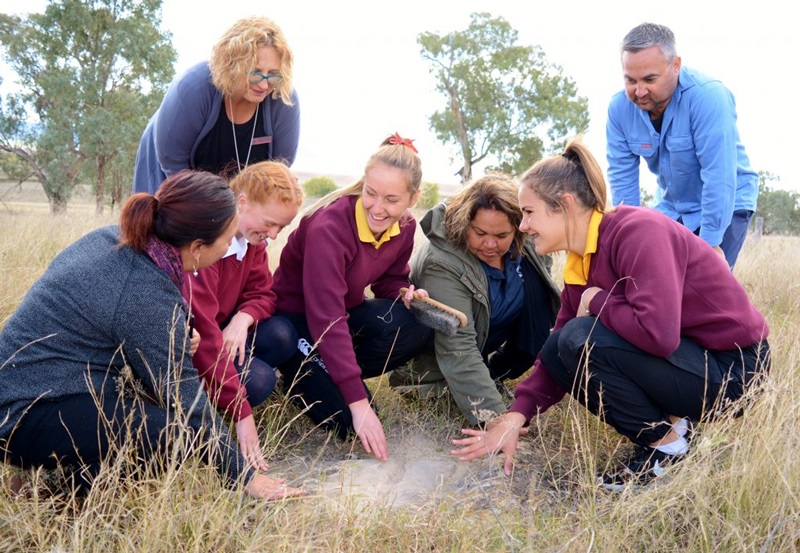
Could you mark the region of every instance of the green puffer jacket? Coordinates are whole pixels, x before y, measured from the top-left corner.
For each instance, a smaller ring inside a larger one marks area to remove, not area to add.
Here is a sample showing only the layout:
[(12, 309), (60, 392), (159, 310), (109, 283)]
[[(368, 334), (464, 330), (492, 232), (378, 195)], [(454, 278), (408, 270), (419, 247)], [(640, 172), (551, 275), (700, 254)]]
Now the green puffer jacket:
[[(419, 225), (428, 240), (419, 247), (411, 259), (411, 281), (417, 287), (427, 290), (430, 297), (465, 313), (468, 319), (468, 325), (451, 337), (437, 331), (435, 338), (435, 353), (421, 355), (413, 361), (413, 375), (425, 383), (444, 379), (459, 408), (472, 425), (506, 411), (507, 407), (491, 376), (481, 354), (489, 333), (490, 313), (487, 278), (479, 259), (465, 249), (453, 246), (446, 238), (444, 228), (444, 202), (425, 213)], [(536, 356), (554, 321), (560, 305), (560, 292), (548, 272), (553, 260), (537, 256), (531, 241), (527, 239), (523, 253), (523, 277), (527, 271), (530, 281), (535, 280), (534, 270), (544, 281), (549, 301), (544, 305), (525, 304), (520, 325), (521, 332), (528, 332), (517, 344)], [(547, 309), (550, 325), (541, 340), (526, 339), (527, 335), (533, 335), (531, 310)], [(526, 298), (531, 297), (526, 286)]]

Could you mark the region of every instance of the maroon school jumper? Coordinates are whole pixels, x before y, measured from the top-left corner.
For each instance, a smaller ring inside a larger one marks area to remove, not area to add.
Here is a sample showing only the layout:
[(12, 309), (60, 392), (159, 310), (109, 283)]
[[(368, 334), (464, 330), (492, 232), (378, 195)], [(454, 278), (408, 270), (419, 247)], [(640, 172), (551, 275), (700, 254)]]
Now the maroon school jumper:
[(359, 239), (355, 216), (355, 204), (359, 197), (349, 195), (341, 198), (309, 217), (304, 217), (290, 236), (282, 251), (279, 265), (275, 273), (274, 290), (277, 296), (277, 310), (306, 316), (310, 333), (315, 342), (325, 335), (317, 347), (332, 379), (338, 387), (346, 403), (349, 404), (367, 398), (347, 322), (349, 310), (365, 302), (365, 289), (368, 285), (376, 298), (396, 299), (400, 288), (408, 286), (409, 267), (408, 262), (413, 248), (416, 222), (409, 211), (400, 223), (401, 232), (377, 248)]
[(252, 414), (252, 409), (246, 399), (246, 391), (232, 360), (228, 360), (227, 355), (223, 350), (222, 327), (236, 313), (241, 311), (251, 315), (256, 323), (271, 316), (275, 311), (275, 294), (272, 289), (273, 279), (270, 272), (265, 243), (254, 245), (248, 244), (247, 251), (240, 262), (234, 255), (224, 257), (208, 267), (198, 271), (198, 276), (187, 275), (182, 293), (190, 304), (195, 317), (195, 327), (201, 335), (201, 342), (192, 360), (199, 372), (209, 396), (218, 407), (224, 409), (236, 422)]
[[(559, 329), (576, 316), (581, 295), (586, 288), (598, 287), (604, 290), (595, 295), (589, 305), (590, 310), (609, 329), (633, 345), (654, 356), (667, 357), (676, 350), (682, 336), (708, 350), (729, 350), (753, 345), (768, 337), (769, 330), (763, 315), (752, 305), (743, 286), (736, 280), (724, 259), (705, 242), (685, 227), (651, 209), (642, 207), (620, 206), (604, 216), (599, 228), (598, 250), (592, 256), (586, 285), (565, 285), (561, 295), (561, 307), (553, 330)], [(516, 387), (515, 400), (510, 410), (523, 414), (528, 419), (559, 401), (565, 393), (537, 358), (533, 373)]]

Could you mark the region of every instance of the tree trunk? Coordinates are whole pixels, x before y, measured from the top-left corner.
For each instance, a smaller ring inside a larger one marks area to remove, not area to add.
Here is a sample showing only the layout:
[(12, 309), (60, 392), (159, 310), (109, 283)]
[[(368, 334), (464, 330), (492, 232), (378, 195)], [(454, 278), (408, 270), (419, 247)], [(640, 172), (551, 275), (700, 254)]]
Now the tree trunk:
[(460, 172), (461, 176), (461, 184), (463, 185), (467, 183), (472, 179), (471, 175), (472, 167), (471, 160), (465, 156), (464, 164)]
[(461, 184), (468, 182), (471, 178), (471, 172), (472, 164), (471, 153), (469, 145), (469, 138), (463, 114), (460, 108), (458, 89), (454, 82), (449, 80), (446, 87), (450, 98), (450, 105), (451, 113), (455, 122), (458, 140), (461, 147), (464, 164), (459, 172), (461, 176)]
[(753, 234), (753, 237), (757, 240), (761, 238), (764, 233), (764, 218), (760, 216), (756, 217)]
[(45, 174), (44, 170), (40, 180), (41, 183), (50, 205), (51, 214), (65, 214), (69, 200), (76, 185), (79, 165), (79, 159), (75, 159), (72, 163), (62, 165), (63, 168), (60, 173), (52, 174), (52, 171)]
[(51, 215), (62, 215), (66, 214), (67, 207), (68, 203), (68, 199), (64, 197), (59, 194), (53, 195), (48, 195), (48, 199), (50, 208)]
[(106, 155), (99, 155), (97, 158), (97, 169), (96, 192), (96, 215), (101, 216), (104, 211), (105, 181), (105, 177)]

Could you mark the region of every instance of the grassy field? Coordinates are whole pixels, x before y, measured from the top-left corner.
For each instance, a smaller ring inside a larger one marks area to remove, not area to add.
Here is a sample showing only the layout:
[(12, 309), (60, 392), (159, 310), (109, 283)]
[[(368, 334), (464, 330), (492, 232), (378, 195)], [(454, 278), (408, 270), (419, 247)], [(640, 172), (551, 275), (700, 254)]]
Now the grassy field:
[[(534, 421), (532, 432), (520, 449), (518, 464), (511, 479), (497, 474), (502, 458), (474, 462), (459, 486), (448, 486), (406, 502), (382, 502), (379, 492), (367, 498), (343, 494), (337, 502), (325, 484), (326, 471), (347, 459), (363, 457), (359, 445), (339, 443), (313, 427), (279, 394), (257, 411), (257, 422), (270, 452), (273, 471), (309, 488), (307, 498), (265, 505), (225, 489), (214, 472), (196, 462), (133, 481), (118, 478), (126, 465), (121, 452), (86, 499), (48, 493), (45, 474), (25, 473), (30, 493), (13, 497), (5, 486), (0, 487), (0, 551), (321, 551), (706, 551), (787, 552), (800, 550), (800, 281), (800, 238), (766, 237), (747, 241), (735, 273), (770, 323), (773, 366), (771, 377), (757, 403), (740, 418), (702, 426), (690, 456), (665, 480), (637, 492), (607, 493), (594, 486), (594, 473), (627, 452), (628, 444), (574, 402), (566, 400)], [(7, 197), (0, 213), (0, 327), (27, 290), (59, 250), (89, 230), (115, 221), (114, 214), (95, 219), (91, 200), (73, 203), (66, 216), (55, 218)], [(448, 457), (449, 441), (459, 433), (463, 420), (448, 398), (427, 401), (408, 399), (395, 394), (384, 377), (370, 381), (395, 455), (401, 455), (401, 445), (423, 440), (442, 458)], [(270, 246), (274, 266), (282, 243), (281, 238)], [(14, 471), (3, 466), (0, 477), (7, 479)]]

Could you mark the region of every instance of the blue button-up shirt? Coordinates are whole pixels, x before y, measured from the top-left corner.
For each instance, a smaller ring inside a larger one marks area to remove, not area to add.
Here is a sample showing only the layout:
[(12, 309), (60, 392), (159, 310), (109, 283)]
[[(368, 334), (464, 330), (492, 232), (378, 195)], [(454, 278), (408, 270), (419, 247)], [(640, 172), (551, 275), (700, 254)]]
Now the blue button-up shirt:
[(651, 172), (657, 176), (656, 209), (694, 230), (700, 228), (700, 236), (712, 246), (718, 246), (731, 220), (733, 211), (742, 209), (755, 211), (758, 194), (758, 174), (753, 171), (738, 132), (734, 97), (722, 83), (690, 68), (681, 67), (678, 85), (663, 115), (661, 133), (656, 132), (650, 120), (649, 112), (642, 110), (630, 101), (623, 90), (615, 95), (610, 102), (606, 129), (607, 141), (608, 176), (614, 204), (640, 205), (639, 174), (640, 157), (645, 160)]

